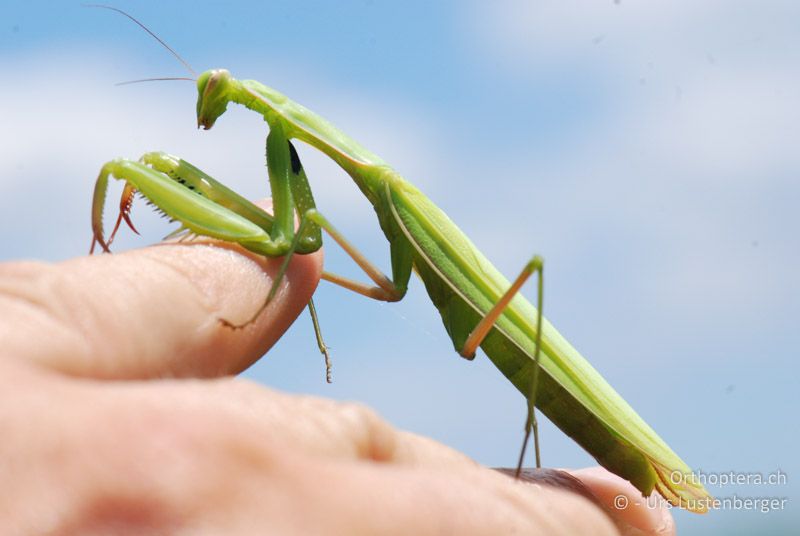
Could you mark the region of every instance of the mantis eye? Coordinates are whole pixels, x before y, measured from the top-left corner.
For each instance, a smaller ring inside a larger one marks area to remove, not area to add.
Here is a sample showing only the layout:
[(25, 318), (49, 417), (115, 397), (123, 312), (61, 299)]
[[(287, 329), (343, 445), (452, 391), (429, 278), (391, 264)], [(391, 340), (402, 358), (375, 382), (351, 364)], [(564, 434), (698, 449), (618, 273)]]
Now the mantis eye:
[(202, 127), (207, 130), (211, 128), (218, 117), (226, 111), (228, 101), (227, 92), (228, 83), (231, 77), (228, 71), (220, 69), (204, 72), (198, 79), (198, 90), (197, 113), (198, 128)]

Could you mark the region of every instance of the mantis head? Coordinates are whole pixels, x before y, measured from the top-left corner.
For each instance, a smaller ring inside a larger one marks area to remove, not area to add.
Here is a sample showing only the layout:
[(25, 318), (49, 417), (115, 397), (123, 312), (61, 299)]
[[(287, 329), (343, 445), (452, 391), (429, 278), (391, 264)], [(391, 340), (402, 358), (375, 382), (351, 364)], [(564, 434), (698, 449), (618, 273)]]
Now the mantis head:
[(218, 117), (222, 115), (226, 110), (227, 105), (230, 99), (230, 91), (233, 79), (229, 72), (223, 69), (215, 69), (206, 71), (199, 76), (197, 82), (198, 89), (197, 116), (198, 127), (207, 130), (213, 126)]

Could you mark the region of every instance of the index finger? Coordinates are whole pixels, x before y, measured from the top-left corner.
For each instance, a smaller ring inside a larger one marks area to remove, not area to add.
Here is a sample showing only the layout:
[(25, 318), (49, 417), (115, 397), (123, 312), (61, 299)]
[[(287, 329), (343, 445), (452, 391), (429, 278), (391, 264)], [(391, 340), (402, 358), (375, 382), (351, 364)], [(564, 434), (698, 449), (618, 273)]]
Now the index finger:
[(266, 259), (227, 244), (164, 244), (120, 254), (78, 258), (59, 263), (19, 262), (0, 264), (0, 340), (4, 340), (4, 354), (76, 376), (123, 379), (162, 377), (210, 377), (236, 373), (248, 367), (272, 346), (308, 303), (319, 281), (322, 268), (322, 252), (294, 256), (273, 300), (255, 322), (241, 329), (226, 327), (221, 319), (235, 324), (247, 321), (264, 302), (283, 259)]

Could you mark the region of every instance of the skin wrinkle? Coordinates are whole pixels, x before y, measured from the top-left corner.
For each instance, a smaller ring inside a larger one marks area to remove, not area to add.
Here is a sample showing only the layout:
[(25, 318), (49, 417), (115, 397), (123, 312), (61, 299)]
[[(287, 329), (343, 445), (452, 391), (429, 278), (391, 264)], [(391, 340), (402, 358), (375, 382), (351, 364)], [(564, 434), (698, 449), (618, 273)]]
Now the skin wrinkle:
[[(174, 261), (173, 257), (162, 257), (159, 252), (146, 249), (143, 257), (150, 262), (173, 273), (177, 281), (189, 283), (190, 288), (196, 291), (191, 294), (196, 297), (195, 304), (204, 314), (199, 315), (203, 320), (199, 322), (194, 330), (194, 337), (201, 339), (214, 328), (221, 314), (219, 305), (215, 306), (208, 289), (205, 285), (199, 284), (193, 276), (193, 269), (184, 268), (182, 264)], [(158, 377), (162, 379), (181, 377), (179, 360), (167, 362), (166, 367), (159, 372)], [(158, 247), (169, 244), (160, 244), (155, 247)], [(205, 247), (214, 247), (210, 245)], [(223, 361), (220, 360), (222, 366)]]
[(310, 396), (300, 396), (295, 399), (295, 403), (300, 411), (312, 417), (301, 420), (293, 419), (280, 411), (281, 407), (269, 408), (250, 407), (250, 413), (257, 418), (282, 422), (298, 439), (310, 446), (321, 444), (329, 445), (326, 449), (319, 451), (313, 447), (308, 454), (324, 454), (335, 444), (337, 456), (345, 456), (350, 459), (375, 458), (392, 460), (391, 456), (395, 449), (396, 432), (392, 429), (372, 411), (358, 403), (321, 400)]
[[(36, 311), (40, 313), (40, 318), (32, 322), (23, 323), (27, 330), (50, 334), (49, 340), (58, 340), (62, 346), (70, 349), (71, 359), (75, 360), (80, 356), (93, 354), (92, 342), (98, 341), (97, 337), (89, 333), (82, 320), (88, 315), (90, 325), (94, 308), (80, 307), (81, 296), (75, 296), (71, 291), (73, 285), (70, 279), (70, 273), (57, 270), (55, 266), (38, 264), (19, 268), (18, 272), (27, 271), (27, 277), (16, 283), (17, 290), (10, 299), (12, 307), (28, 304), (35, 304)], [(16, 353), (29, 353), (29, 348), (19, 349)], [(47, 298), (36, 299), (37, 294)], [(76, 315), (75, 309), (84, 314)], [(50, 346), (46, 345), (45, 349), (50, 350)], [(64, 372), (71, 372), (66, 367)], [(13, 294), (7, 291), (6, 295)]]
[[(184, 267), (183, 264), (175, 262), (174, 258), (170, 256), (164, 256), (156, 251), (150, 251), (149, 248), (142, 251), (142, 257), (150, 262), (166, 269), (174, 275), (176, 281), (188, 283), (189, 287), (197, 291), (192, 294), (196, 294), (198, 298), (197, 302), (202, 305), (201, 309), (210, 317), (219, 314), (218, 308), (214, 307), (207, 288), (196, 281), (193, 275), (194, 270)], [(159, 245), (154, 246), (159, 247), (167, 246), (167, 244)], [(186, 259), (181, 259), (184, 263)]]
[[(101, 377), (127, 376), (128, 374), (119, 367), (135, 367), (136, 359), (151, 361), (159, 351), (144, 338), (137, 345), (133, 341), (120, 344), (120, 340), (130, 339), (140, 333), (141, 319), (129, 319), (109, 313), (109, 304), (112, 309), (119, 306), (120, 298), (112, 295), (122, 294), (121, 288), (128, 292), (133, 289), (132, 295), (136, 301), (150, 295), (146, 291), (147, 284), (153, 284), (153, 280), (146, 266), (142, 267), (137, 259), (136, 269), (116, 264), (114, 284), (105, 290), (104, 294), (112, 294), (108, 301), (91, 308), (84, 317), (77, 316), (78, 324), (98, 325), (106, 330), (102, 335), (90, 328), (89, 340), (92, 347), (90, 355), (106, 356), (100, 363), (105, 363)], [(168, 272), (155, 281), (156, 286), (167, 279), (170, 285), (188, 285), (183, 279), (173, 279)], [(72, 270), (67, 277), (74, 279), (81, 278), (80, 274)], [(139, 279), (139, 270), (149, 273), (144, 282)], [(81, 295), (70, 294), (77, 304), (83, 299)], [(86, 366), (77, 374), (82, 375), (91, 367), (96, 371), (95, 366)], [(128, 302), (123, 302), (125, 307), (136, 306)], [(144, 260), (156, 264), (145, 256)], [(116, 343), (112, 342), (117, 338)]]
[[(142, 250), (146, 258), (174, 272), (178, 276), (178, 280), (188, 282), (196, 290), (202, 304), (202, 308), (210, 322), (214, 323), (225, 314), (218, 303), (218, 299), (214, 299), (212, 290), (202, 281), (198, 281), (194, 274), (202, 271), (206, 268), (195, 261), (194, 256), (185, 256), (181, 255), (179, 264), (172, 256), (164, 256), (154, 248), (167, 247), (174, 247), (175, 244), (167, 242)], [(209, 248), (217, 252), (227, 252), (238, 262), (249, 262), (252, 266), (252, 270), (263, 280), (271, 280), (272, 274), (263, 271), (272, 272), (270, 263), (259, 263), (257, 259), (253, 254), (234, 244), (214, 242), (207, 240), (194, 240), (179, 247), (190, 247)], [(286, 285), (287, 278), (280, 285)], [(186, 266), (187, 260), (191, 267)]]
[[(0, 298), (5, 298), (11, 308), (22, 308), (33, 314), (33, 318), (21, 324), (27, 332), (47, 333), (50, 339), (56, 338), (64, 341), (73, 348), (74, 356), (87, 355), (92, 351), (87, 341), (91, 340), (79, 324), (74, 324), (75, 316), (61, 313), (69, 308), (62, 307), (63, 297), (60, 291), (51, 292), (51, 289), (60, 289), (65, 286), (59, 282), (57, 273), (52, 266), (44, 263), (25, 263), (25, 267), (20, 267), (19, 272), (30, 269), (36, 270), (34, 274), (28, 273), (26, 277), (18, 277), (13, 288), (5, 285), (5, 278), (0, 276)], [(11, 349), (10, 355), (15, 353), (23, 355), (30, 352), (31, 345), (26, 343), (23, 348)], [(19, 331), (15, 329), (10, 337), (10, 341), (19, 341)], [(76, 335), (74, 327), (80, 330)], [(40, 291), (44, 286), (45, 292)]]
[[(256, 423), (261, 422), (278, 421), (290, 429), (294, 429), (298, 439), (308, 445), (324, 444), (337, 446), (336, 456), (348, 459), (368, 460), (378, 462), (397, 462), (397, 446), (401, 433), (390, 426), (372, 410), (359, 403), (331, 401), (310, 397), (294, 397), (291, 402), (299, 407), (302, 412), (314, 416), (310, 419), (296, 420), (280, 411), (280, 406), (275, 406), (276, 412), (254, 401), (260, 391), (260, 387), (245, 380), (233, 379), (228, 383), (219, 383), (216, 388), (222, 400), (226, 400), (228, 391), (239, 395), (238, 400), (244, 393), (246, 413)], [(321, 451), (310, 449), (309, 454), (324, 455), (331, 450), (330, 446)], [(289, 399), (285, 398), (282, 404), (289, 404)], [(252, 392), (254, 396), (248, 397), (247, 392)], [(234, 409), (242, 408), (241, 404)]]
[[(101, 311), (90, 303), (86, 306), (85, 298), (82, 294), (73, 292), (73, 288), (80, 288), (75, 282), (72, 272), (59, 270), (56, 266), (45, 265), (44, 276), (37, 277), (37, 286), (45, 286), (58, 289), (57, 292), (44, 291), (48, 298), (44, 308), (47, 318), (58, 324), (66, 327), (61, 334), (54, 338), (59, 341), (64, 349), (69, 349), (70, 361), (84, 363), (77, 367), (70, 368), (62, 363), (61, 371), (74, 374), (80, 374), (79, 370), (86, 367), (91, 360), (89, 356), (99, 352), (105, 352), (104, 343), (98, 347), (97, 342), (103, 342), (103, 338), (98, 338), (92, 327), (102, 316)], [(52, 335), (53, 331), (48, 327), (42, 326), (37, 330)]]
[[(0, 289), (0, 299), (5, 298), (13, 304), (18, 304), (23, 306), (27, 305), (30, 309), (43, 314), (43, 316), (52, 316), (52, 312), (49, 305), (44, 302), (44, 298), (37, 296), (32, 296), (25, 292), (20, 292), (19, 287), (4, 287)], [(27, 290), (27, 286), (23, 288)]]
[[(66, 329), (66, 323), (62, 321), (54, 315), (51, 309), (41, 301), (32, 298), (22, 293), (14, 293), (9, 291), (9, 289), (0, 289), (0, 306), (3, 310), (12, 309), (11, 314), (38, 316), (42, 320), (35, 320), (36, 323), (53, 323), (56, 330), (59, 326), (65, 328), (63, 332), (68, 333), (70, 329)], [(22, 309), (19, 312), (13, 311), (14, 308)]]
[[(97, 331), (97, 327), (106, 328), (113, 334), (122, 333), (125, 337), (129, 334), (127, 330), (117, 327), (125, 321), (107, 308), (106, 303), (117, 305), (117, 300), (113, 299), (91, 302), (88, 307), (84, 306), (85, 298), (81, 292), (73, 289), (81, 289), (80, 282), (82, 275), (79, 270), (64, 271), (65, 287), (68, 292), (66, 302), (61, 304), (66, 313), (81, 310), (83, 314), (71, 314), (74, 318), (73, 322), (81, 331), (85, 349), (79, 355), (86, 356), (80, 369), (74, 371), (74, 375), (82, 376), (91, 368), (97, 377), (114, 377), (120, 363), (129, 363), (131, 359), (118, 359), (120, 351), (127, 353), (128, 344), (113, 343), (114, 337), (107, 337)], [(134, 272), (126, 269), (116, 269), (112, 286), (102, 289), (104, 295), (117, 293), (119, 288), (135, 288), (140, 285)], [(105, 359), (97, 360), (90, 356), (105, 356)], [(98, 365), (102, 365), (102, 369), (98, 370)]]

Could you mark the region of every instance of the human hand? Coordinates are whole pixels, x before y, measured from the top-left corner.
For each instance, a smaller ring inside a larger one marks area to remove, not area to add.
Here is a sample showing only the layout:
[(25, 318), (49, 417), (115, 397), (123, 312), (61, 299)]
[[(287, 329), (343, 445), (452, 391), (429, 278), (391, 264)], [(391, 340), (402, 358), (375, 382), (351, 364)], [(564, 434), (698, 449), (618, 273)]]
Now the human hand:
[[(394, 429), (362, 405), (280, 393), (231, 376), (248, 367), (266, 351), (304, 308), (321, 275), (322, 254), (295, 256), (282, 287), (266, 311), (247, 329), (231, 330), (218, 320), (245, 321), (261, 303), (281, 262), (245, 255), (233, 247), (194, 244), (157, 246), (118, 255), (81, 258), (54, 265), (22, 262), (0, 265), (0, 421), (4, 439), (0, 443), (0, 480), (5, 485), (0, 501), (0, 534), (347, 534), (617, 534), (609, 513), (644, 530), (638, 534), (674, 533), (668, 511), (636, 509), (607, 513), (583, 496), (549, 486), (527, 485), (482, 467), (461, 454), (428, 439)], [(602, 498), (619, 493), (638, 494), (630, 485), (606, 473), (575, 474)]]

